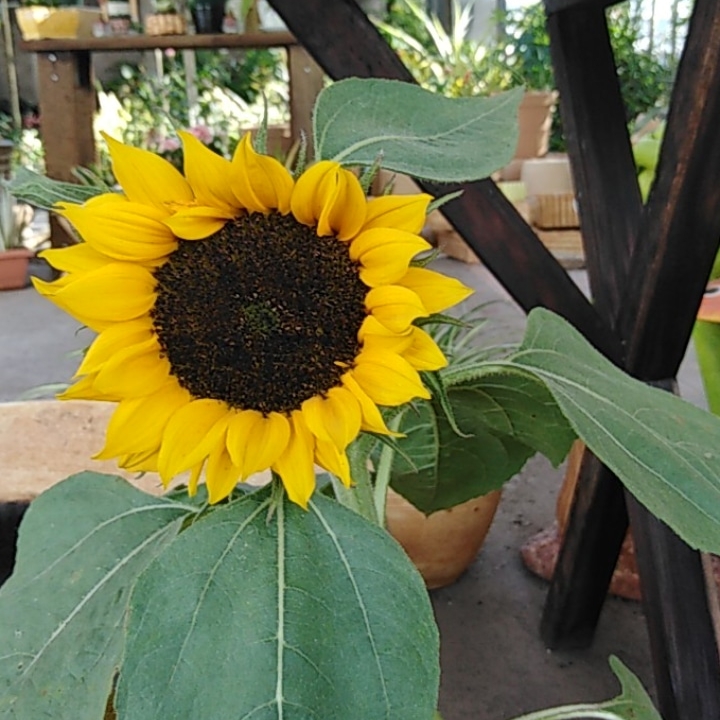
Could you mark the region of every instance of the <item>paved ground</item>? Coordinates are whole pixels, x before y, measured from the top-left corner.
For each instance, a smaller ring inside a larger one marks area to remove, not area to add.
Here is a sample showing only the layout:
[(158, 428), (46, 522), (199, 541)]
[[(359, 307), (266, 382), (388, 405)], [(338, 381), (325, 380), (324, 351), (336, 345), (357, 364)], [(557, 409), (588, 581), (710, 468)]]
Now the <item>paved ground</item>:
[[(617, 687), (606, 661), (609, 654), (617, 654), (648, 684), (652, 684), (644, 619), (637, 603), (613, 599), (607, 601), (593, 647), (583, 652), (551, 653), (545, 649), (537, 632), (547, 585), (529, 574), (520, 563), (519, 548), (524, 541), (553, 521), (555, 497), (563, 474), (538, 457), (506, 487), (499, 510), (483, 550), (465, 576), (453, 586), (431, 593), (441, 631), (443, 672), (440, 704), (446, 720), (501, 720), (554, 704), (606, 699), (617, 694)], [(0, 294), (0, 401), (15, 400), (42, 384), (68, 381), (79, 361), (72, 354), (89, 343), (89, 334), (30, 289)], [(484, 268), (441, 259), (444, 270), (458, 276), (478, 289), (476, 302), (497, 301), (487, 306), (494, 341), (520, 339), (525, 319)], [(681, 390), (693, 401), (702, 403), (702, 392), (691, 357), (681, 373)], [(572, 273), (581, 286), (586, 280), (583, 272)]]

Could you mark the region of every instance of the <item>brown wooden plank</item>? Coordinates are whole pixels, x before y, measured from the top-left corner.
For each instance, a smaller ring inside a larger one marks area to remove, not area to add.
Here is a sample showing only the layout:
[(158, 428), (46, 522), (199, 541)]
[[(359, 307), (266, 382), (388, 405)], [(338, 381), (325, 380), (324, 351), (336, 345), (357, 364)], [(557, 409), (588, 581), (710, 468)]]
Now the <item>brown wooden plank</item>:
[(592, 7), (605, 8), (622, 2), (625, 0), (544, 0), (545, 7), (547, 13), (554, 13), (572, 8), (583, 7)]
[(49, 52), (87, 51), (98, 52), (120, 52), (125, 51), (174, 48), (179, 49), (253, 48), (292, 46), (298, 42), (290, 32), (260, 32), (237, 34), (205, 34), (160, 36), (140, 35), (113, 36), (72, 39), (49, 39), (18, 42), (18, 48), (23, 51), (40, 53)]
[[(49, 177), (60, 180), (71, 181), (75, 180), (70, 171), (74, 167), (92, 165), (96, 159), (93, 129), (93, 117), (95, 110), (95, 94), (92, 84), (90, 57), (89, 53), (64, 52), (43, 54), (37, 57), (37, 69), (40, 115), (42, 119), (40, 130), (45, 156), (46, 171)], [(53, 247), (63, 246), (74, 242), (58, 222), (57, 217), (51, 217), (51, 235)]]
[[(642, 220), (623, 299), (619, 306), (618, 330), (628, 349), (628, 368), (643, 378), (674, 377), (683, 355), (720, 234), (719, 194), (710, 180), (720, 172), (720, 145), (712, 130), (720, 123), (720, 104), (715, 96), (720, 78), (720, 8), (707, 0), (698, 0), (674, 93), (658, 183)], [(663, 716), (673, 720), (710, 720), (720, 715), (720, 676), (711, 619), (705, 604), (704, 580), (700, 559), (647, 512), (633, 508), (633, 525), (636, 538), (644, 548), (638, 559), (647, 598), (647, 610)], [(616, 548), (618, 508), (607, 535), (592, 532), (598, 517), (583, 510), (597, 488), (579, 485), (573, 547), (585, 547), (589, 557), (577, 559), (576, 568), (558, 581), (558, 593), (565, 592), (564, 602), (553, 598), (554, 631), (564, 628), (561, 612), (569, 611), (567, 597), (572, 596), (572, 605), (597, 604), (597, 587), (573, 587), (575, 581), (583, 578), (583, 562), (590, 564), (603, 543)], [(688, 623), (689, 604), (693, 604), (694, 619)], [(590, 517), (590, 531), (582, 529)], [(570, 644), (566, 635), (558, 645)]]
[(556, 82), (559, 89), (564, 132), (571, 158), (593, 300), (600, 313), (609, 320), (617, 317), (621, 300), (626, 288), (631, 255), (638, 232), (642, 207), (622, 100), (603, 7), (586, 4), (561, 13), (549, 15), (548, 24)]
[(615, 475), (586, 450), (583, 455), (576, 493), (555, 569), (545, 602), (540, 629), (541, 636), (547, 647), (556, 650), (572, 650), (586, 648), (592, 643), (599, 618), (628, 524), (624, 488)]
[(287, 48), (290, 98), (291, 134), (293, 141), (304, 135), (308, 142), (309, 157), (312, 157), (312, 115), (315, 101), (324, 84), (324, 74), (321, 68), (303, 47), (296, 45)]
[(644, 610), (648, 627), (659, 710), (664, 720), (717, 720), (720, 716), (720, 664), (705, 584), (700, 554), (692, 550), (669, 529), (628, 494), (627, 499), (639, 568)]
[(717, 251), (720, 231), (720, 92), (720, 4), (712, 0), (697, 0), (689, 28), (688, 39), (679, 67), (658, 167), (656, 183), (651, 191), (632, 263), (618, 328), (623, 337), (633, 338), (628, 347), (628, 369), (648, 381), (674, 377), (685, 352), (699, 304)]
[[(559, 90), (564, 131), (571, 160), (582, 226), (589, 280), (596, 307), (609, 324), (614, 325), (627, 281), (631, 254), (638, 231), (642, 208), (604, 9), (600, 3), (578, 3), (563, 12), (551, 13), (551, 0), (545, 1), (556, 83)], [(541, 623), (541, 635), (548, 646), (555, 649), (576, 649), (591, 644), (628, 523), (623, 488), (619, 480), (586, 450), (581, 467), (575, 500), (548, 593)]]
[[(479, 182), (463, 185), (464, 196), (444, 206), (445, 215), (476, 253), (488, 266), (522, 307), (527, 311), (538, 305), (543, 305), (561, 314), (582, 330), (593, 344), (611, 357), (619, 357), (619, 347), (608, 327), (555, 259), (489, 179)], [(411, 81), (409, 73), (353, 0), (339, 0), (328, 4), (320, 0), (308, 0), (300, 4), (290, 0), (273, 0), (273, 5), (293, 33), (333, 80), (350, 76), (391, 78)], [(441, 186), (420, 182), (420, 186), (436, 196), (453, 191), (457, 186)]]

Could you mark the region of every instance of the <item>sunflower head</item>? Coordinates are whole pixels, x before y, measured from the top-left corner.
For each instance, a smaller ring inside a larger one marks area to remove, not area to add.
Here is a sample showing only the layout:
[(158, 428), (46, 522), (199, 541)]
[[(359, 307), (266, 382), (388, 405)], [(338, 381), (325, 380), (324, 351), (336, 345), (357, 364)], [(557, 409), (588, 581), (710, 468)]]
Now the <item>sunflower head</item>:
[(429, 397), (418, 371), (440, 369), (446, 361), (433, 339), (413, 322), (455, 304), (471, 293), (461, 282), (410, 264), (414, 256), (430, 247), (420, 235), (430, 197), (426, 195), (367, 198), (356, 176), (333, 161), (316, 162), (296, 180), (276, 159), (254, 152), (249, 135), (242, 138), (231, 161), (216, 155), (189, 133), (183, 133), (184, 175), (157, 155), (107, 139), (121, 193), (101, 195), (81, 205), (62, 203), (57, 211), (73, 224), (85, 242), (71, 247), (45, 251), (45, 257), (65, 275), (53, 283), (34, 282), (41, 293), (98, 333), (78, 370), (76, 383), (61, 396), (117, 402), (99, 458), (115, 457), (124, 469), (158, 472), (164, 483), (189, 470), (191, 493), (204, 474), (211, 503), (227, 497), (237, 482), (269, 467), (280, 477), (291, 500), (305, 507), (315, 487), (315, 464), (351, 484), (346, 448), (362, 431), (388, 433), (379, 409)]

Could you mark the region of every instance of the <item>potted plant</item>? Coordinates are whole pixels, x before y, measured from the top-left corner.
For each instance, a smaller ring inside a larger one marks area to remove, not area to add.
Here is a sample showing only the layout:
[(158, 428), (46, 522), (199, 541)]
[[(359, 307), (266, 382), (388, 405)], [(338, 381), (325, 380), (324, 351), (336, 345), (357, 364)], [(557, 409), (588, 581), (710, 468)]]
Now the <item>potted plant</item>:
[(145, 17), (144, 26), (146, 34), (151, 35), (173, 35), (184, 34), (186, 31), (186, 24), (184, 15), (179, 9), (175, 0), (155, 0), (154, 5), (155, 12)]
[[(506, 345), (487, 347), (478, 342), (486, 335), (487, 322), (482, 318), (482, 305), (464, 314), (458, 323), (431, 325), (428, 331), (447, 358), (449, 364), (435, 375), (433, 399), (415, 401), (388, 420), (390, 426), (401, 434), (392, 445), (385, 444), (375, 457), (375, 484), (379, 499), (390, 484), (385, 514), (387, 529), (402, 545), (431, 589), (453, 583), (475, 558), (490, 527), (500, 499), (502, 485), (519, 472), (527, 460), (539, 451), (557, 466), (565, 457), (576, 435), (542, 386), (525, 380), (512, 384), (493, 375), (483, 376), (482, 371), (489, 361), (503, 359), (512, 349)], [(379, 514), (384, 514), (380, 499)]]
[(28, 265), (33, 253), (22, 244), (22, 233), (32, 220), (33, 212), (31, 206), (23, 203), (17, 203), (4, 182), (0, 184), (0, 290), (8, 290), (21, 288), (26, 286), (28, 281)]

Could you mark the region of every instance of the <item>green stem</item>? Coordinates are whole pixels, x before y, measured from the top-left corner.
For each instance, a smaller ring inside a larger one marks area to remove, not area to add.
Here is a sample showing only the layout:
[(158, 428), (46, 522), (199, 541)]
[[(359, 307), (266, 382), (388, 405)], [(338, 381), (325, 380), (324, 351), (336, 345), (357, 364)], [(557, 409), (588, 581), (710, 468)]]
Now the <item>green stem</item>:
[(361, 435), (359, 439), (349, 446), (347, 452), (350, 468), (350, 472), (354, 485), (348, 489), (333, 477), (333, 486), (338, 502), (352, 509), (374, 524), (380, 524), (376, 510), (370, 473), (368, 467), (368, 460), (370, 451), (375, 441), (370, 435)]
[[(375, 475), (374, 500), (378, 522), (381, 526), (385, 527), (385, 520), (387, 493), (390, 485), (392, 465), (394, 459), (395, 453), (394, 449), (389, 445), (383, 445)], [(399, 430), (400, 424), (404, 413), (399, 413), (387, 423), (389, 429), (395, 432)]]

